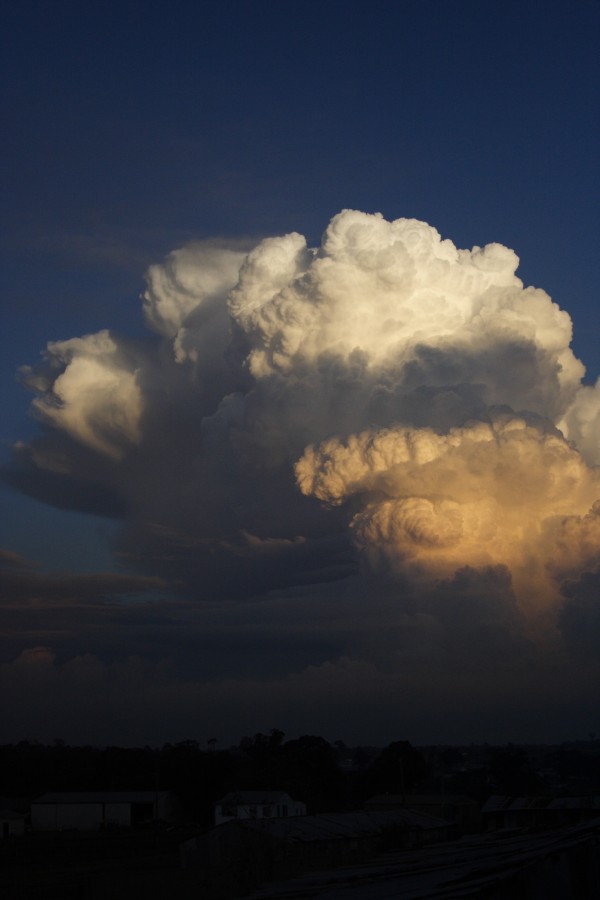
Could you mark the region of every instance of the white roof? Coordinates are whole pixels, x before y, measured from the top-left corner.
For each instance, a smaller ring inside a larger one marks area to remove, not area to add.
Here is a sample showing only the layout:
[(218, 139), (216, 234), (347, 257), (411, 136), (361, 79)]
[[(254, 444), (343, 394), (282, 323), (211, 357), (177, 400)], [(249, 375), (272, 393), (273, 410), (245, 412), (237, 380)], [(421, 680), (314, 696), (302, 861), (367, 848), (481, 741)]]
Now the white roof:
[(224, 797), (217, 801), (217, 804), (250, 805), (263, 805), (278, 803), (294, 802), (287, 792), (268, 790), (244, 790), (242, 791), (230, 791)]
[(170, 793), (166, 791), (131, 791), (107, 792), (97, 791), (95, 792), (48, 792), (35, 799), (33, 804), (82, 803), (80, 804), (115, 803), (146, 803), (153, 802), (160, 797), (163, 798)]

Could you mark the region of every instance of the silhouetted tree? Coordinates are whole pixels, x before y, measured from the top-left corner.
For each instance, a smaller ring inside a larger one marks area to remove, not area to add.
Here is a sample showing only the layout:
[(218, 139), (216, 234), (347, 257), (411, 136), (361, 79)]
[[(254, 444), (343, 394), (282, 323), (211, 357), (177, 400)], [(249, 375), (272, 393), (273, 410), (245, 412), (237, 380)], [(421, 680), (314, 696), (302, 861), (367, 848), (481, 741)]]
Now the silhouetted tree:
[(277, 789), (281, 787), (281, 773), (280, 758), (284, 732), (278, 729), (272, 729), (269, 735), (261, 733), (255, 734), (253, 738), (245, 737), (241, 739), (239, 747), (242, 752), (242, 759), (239, 773), (240, 783), (235, 787), (253, 789)]
[(497, 792), (508, 795), (533, 795), (543, 792), (545, 786), (543, 781), (530, 766), (525, 749), (510, 744), (503, 748), (492, 748), (490, 763), (490, 776), (493, 789)]
[(421, 754), (407, 741), (396, 741), (387, 746), (375, 760), (365, 774), (364, 787), (367, 796), (373, 794), (386, 792), (403, 795), (414, 792), (419, 785), (428, 774), (428, 766)]
[(282, 754), (283, 769), (282, 773), (283, 785), (293, 797), (306, 803), (309, 813), (329, 812), (343, 809), (345, 804), (345, 781), (336, 761), (336, 752), (326, 740), (318, 736), (306, 735), (294, 740), (289, 741), (284, 745)]

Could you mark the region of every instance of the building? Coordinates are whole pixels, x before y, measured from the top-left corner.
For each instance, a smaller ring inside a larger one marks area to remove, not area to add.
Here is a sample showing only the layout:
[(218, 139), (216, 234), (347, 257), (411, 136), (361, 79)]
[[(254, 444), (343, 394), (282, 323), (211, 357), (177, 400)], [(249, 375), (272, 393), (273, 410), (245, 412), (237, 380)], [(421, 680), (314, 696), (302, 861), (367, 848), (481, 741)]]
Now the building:
[(530, 829), (553, 828), (574, 825), (596, 819), (600, 814), (600, 795), (572, 797), (529, 796), (516, 797), (502, 796), (496, 795), (489, 798), (482, 808), (483, 826), (485, 831), (495, 831), (505, 829)]
[[(202, 879), (202, 897), (211, 900), (249, 896), (249, 900), (296, 900), (300, 897), (357, 898), (386, 897), (457, 900), (514, 900), (518, 898), (543, 898), (547, 900), (596, 900), (600, 895), (600, 857), (598, 850), (600, 819), (560, 829), (508, 835), (473, 835), (448, 842), (444, 838), (444, 823), (403, 810), (391, 812), (356, 813), (301, 817), (295, 819), (231, 821), (181, 846), (183, 867), (197, 870)], [(385, 836), (390, 827), (395, 833), (395, 848)], [(416, 848), (412, 837), (420, 833), (420, 844)]]
[(139, 792), (58, 792), (46, 793), (32, 802), (31, 809), (32, 830), (45, 831), (58, 831), (70, 829), (87, 830), (97, 830), (110, 827), (135, 827), (159, 820), (168, 821), (172, 820), (176, 812), (176, 799), (170, 792), (162, 791)]
[(382, 794), (371, 797), (365, 804), (365, 809), (369, 811), (383, 811), (397, 809), (408, 809), (423, 814), (441, 818), (453, 824), (461, 833), (478, 832), (481, 827), (481, 820), (480, 807), (477, 801), (465, 795), (442, 793), (437, 794)]
[(0, 809), (0, 815), (1, 835), (2, 839), (25, 835), (25, 821), (26, 817), (24, 814), (13, 811), (9, 809)]
[(307, 810), (305, 804), (294, 800), (287, 793), (280, 791), (234, 791), (228, 793), (215, 804), (214, 817), (215, 826), (236, 819), (265, 819), (304, 816)]
[[(356, 858), (350, 863), (336, 868), (324, 867), (267, 883), (265, 878), (255, 889), (244, 894), (250, 900), (297, 900), (301, 897), (317, 897), (321, 900), (364, 900), (368, 898), (419, 898), (423, 900), (514, 900), (522, 898), (529, 900), (596, 900), (600, 895), (600, 856), (597, 849), (600, 836), (600, 818), (587, 823), (556, 830), (514, 835), (473, 835), (454, 841), (425, 845), (418, 850), (397, 850), (363, 860)], [(242, 896), (240, 892), (228, 894), (230, 898)], [(213, 894), (221, 900), (226, 894)]]
[(180, 845), (182, 868), (201, 870), (206, 881), (206, 896), (239, 897), (261, 882), (335, 865), (353, 864), (358, 860), (371, 858), (375, 852), (393, 847), (421, 847), (448, 838), (448, 823), (440, 819), (406, 810), (384, 812), (356, 812), (294, 817), (232, 819)]

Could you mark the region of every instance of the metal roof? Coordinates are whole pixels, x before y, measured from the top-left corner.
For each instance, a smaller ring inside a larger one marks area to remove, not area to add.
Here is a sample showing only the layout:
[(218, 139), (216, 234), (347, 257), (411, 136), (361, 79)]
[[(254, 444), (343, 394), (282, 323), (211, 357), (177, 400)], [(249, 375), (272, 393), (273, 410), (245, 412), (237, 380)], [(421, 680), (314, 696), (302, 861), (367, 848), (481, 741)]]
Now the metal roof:
[(386, 793), (372, 796), (367, 800), (367, 804), (385, 804), (410, 806), (410, 804), (418, 805), (437, 806), (449, 804), (470, 806), (477, 805), (477, 801), (463, 794), (440, 793), (430, 794), (390, 794)]
[(153, 802), (160, 797), (163, 798), (170, 793), (166, 791), (139, 791), (97, 792), (47, 792), (31, 802), (35, 804), (58, 804), (62, 803), (67, 804), (79, 803), (83, 804), (98, 803), (144, 803)]
[(596, 809), (600, 809), (600, 796), (581, 796), (577, 797), (563, 797), (554, 799), (547, 808), (554, 809), (580, 809), (585, 810)]
[(286, 802), (294, 802), (288, 793), (282, 791), (270, 790), (242, 790), (240, 791), (230, 791), (222, 798), (215, 803), (220, 804), (259, 805)]
[(356, 900), (384, 900), (400, 897), (407, 900), (463, 900), (467, 897), (480, 897), (501, 889), (504, 897), (510, 880), (542, 860), (585, 844), (594, 846), (598, 838), (600, 818), (587, 824), (540, 834), (497, 839), (479, 835), (471, 838), (437, 844), (413, 850), (394, 851), (379, 858), (347, 866), (311, 872), (289, 880), (266, 884), (250, 895), (249, 900), (296, 900), (300, 897), (345, 898)]
[[(368, 812), (360, 811), (327, 815), (297, 816), (288, 818), (235, 820), (235, 825), (265, 832), (276, 838), (287, 841), (309, 842), (366, 836), (379, 833), (387, 827), (399, 826), (411, 829), (426, 830), (446, 827), (449, 823), (443, 819), (403, 809), (391, 811)], [(234, 823), (225, 823), (221, 828)]]
[(564, 797), (555, 798), (547, 796), (525, 796), (521, 797), (493, 796), (488, 799), (482, 808), (483, 813), (499, 812), (508, 810), (513, 811), (532, 809), (542, 810), (546, 809), (551, 810), (572, 809), (591, 810), (600, 809), (600, 795), (588, 796)]

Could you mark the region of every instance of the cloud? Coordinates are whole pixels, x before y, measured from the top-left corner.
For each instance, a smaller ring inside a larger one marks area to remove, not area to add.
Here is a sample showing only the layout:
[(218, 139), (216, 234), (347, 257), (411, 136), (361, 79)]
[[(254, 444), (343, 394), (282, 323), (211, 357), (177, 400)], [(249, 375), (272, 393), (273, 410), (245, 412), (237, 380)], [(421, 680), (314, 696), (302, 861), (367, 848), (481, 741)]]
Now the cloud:
[(207, 354), (223, 353), (227, 334), (226, 298), (238, 280), (240, 268), (246, 256), (245, 252), (207, 243), (196, 243), (170, 253), (163, 264), (150, 266), (147, 273), (147, 287), (143, 295), (144, 317), (151, 328), (173, 341), (175, 357), (179, 363), (189, 358), (195, 361), (200, 357), (205, 368)]
[[(405, 681), (431, 698), (449, 670), (462, 679), (482, 677), (489, 690), (506, 698), (527, 670), (543, 685), (554, 659), (571, 666), (560, 647), (574, 640), (584, 613), (563, 585), (581, 582), (600, 565), (599, 388), (583, 385), (584, 367), (571, 351), (571, 318), (540, 288), (522, 285), (515, 252), (498, 244), (461, 250), (424, 222), (345, 210), (333, 218), (317, 248), (296, 233), (261, 240), (255, 247), (209, 241), (182, 247), (148, 270), (142, 311), (152, 335), (134, 342), (107, 331), (48, 344), (41, 366), (22, 369), (22, 381), (37, 394), (32, 406), (42, 431), (30, 444), (19, 444), (3, 478), (45, 502), (119, 517), (123, 525), (115, 556), (142, 592), (165, 589), (160, 604), (124, 602), (116, 582), (87, 611), (99, 629), (82, 625), (91, 655), (110, 666), (117, 656), (109, 649), (110, 619), (124, 626), (119, 660), (130, 652), (150, 666), (162, 665), (159, 635), (179, 684), (201, 682), (230, 665), (241, 697), (244, 679), (292, 685), (297, 677), (307, 691), (311, 672), (344, 672), (343, 660), (372, 668), (371, 693), (387, 678), (401, 694)], [(52, 636), (49, 620), (13, 645), (13, 661), (30, 646), (52, 647), (60, 666), (76, 655), (77, 629), (65, 602), (56, 613), (70, 637)], [(94, 589), (82, 583), (82, 607), (102, 589), (97, 577)]]
[(594, 465), (600, 465), (600, 378), (594, 386), (582, 385), (578, 391), (559, 424), (566, 438), (574, 442), (586, 459)]
[(15, 551), (4, 549), (0, 549), (0, 570), (7, 570), (9, 571), (15, 569), (31, 569), (35, 568), (36, 564)]
[(563, 587), (563, 593), (568, 600), (561, 611), (559, 621), (560, 627), (569, 648), (577, 658), (586, 657), (597, 659), (598, 644), (600, 637), (600, 567), (593, 571), (584, 572), (577, 580), (566, 582)]
[(142, 412), (142, 395), (136, 380), (136, 360), (105, 330), (96, 334), (48, 344), (44, 364), (34, 372), (30, 367), (23, 367), (20, 372), (23, 382), (39, 394), (31, 407), (42, 422), (64, 432), (78, 442), (102, 454), (117, 459), (124, 455), (128, 446), (140, 443), (139, 425)]
[[(462, 566), (508, 565), (523, 594), (532, 590), (531, 575), (535, 570), (542, 579), (551, 569), (585, 567), (600, 555), (599, 506), (590, 509), (590, 499), (600, 495), (600, 470), (589, 467), (578, 452), (559, 434), (504, 414), (487, 423), (476, 423), (438, 435), (430, 429), (387, 428), (352, 436), (343, 441), (335, 437), (316, 447), (310, 446), (295, 467), (300, 490), (330, 504), (339, 504), (353, 496), (360, 497), (361, 508), (349, 522), (356, 544), (373, 567), (411, 568), (428, 577), (447, 577)], [(544, 583), (546, 597), (551, 593), (550, 583)]]
[(508, 727), (524, 742), (557, 741), (565, 734), (586, 734), (596, 718), (597, 689), (584, 674), (574, 671), (573, 684), (566, 685), (558, 671), (528, 671), (525, 690), (522, 671), (501, 680), (495, 667), (483, 668), (476, 680), (469, 671), (440, 680), (435, 670), (412, 669), (401, 677), (360, 658), (343, 657), (281, 677), (230, 677), (217, 680), (178, 679), (167, 662), (152, 663), (134, 656), (118, 662), (105, 662), (93, 655), (81, 654), (59, 665), (47, 647), (32, 647), (14, 662), (0, 667), (5, 717), (0, 728), (0, 740), (13, 740), (15, 726), (19, 735), (50, 741), (59, 736), (71, 743), (155, 745), (192, 737), (203, 740), (216, 735), (222, 747), (238, 741), (241, 734), (251, 734), (281, 725), (289, 736), (318, 732), (332, 741), (340, 737), (351, 743), (365, 742), (365, 737), (382, 746), (401, 735), (417, 743), (439, 743), (441, 733), (450, 740), (505, 742)]
[[(577, 389), (584, 369), (570, 351), (571, 320), (542, 290), (524, 287), (514, 273), (519, 261), (512, 251), (496, 243), (469, 251), (460, 250), (425, 223), (403, 219), (389, 223), (380, 217), (347, 210), (333, 219), (318, 251), (308, 251), (302, 238), (295, 234), (264, 242), (248, 256), (230, 300), (231, 315), (251, 342), (246, 362), (257, 380), (274, 374), (305, 377), (307, 366), (320, 371), (336, 363), (346, 371), (360, 363), (369, 390), (386, 387), (396, 393), (396, 416), (403, 413), (404, 395), (420, 387), (457, 387), (466, 383), (479, 386), (488, 404), (506, 404), (547, 415), (550, 409), (562, 411)], [(510, 357), (517, 366), (517, 372), (504, 366)]]

